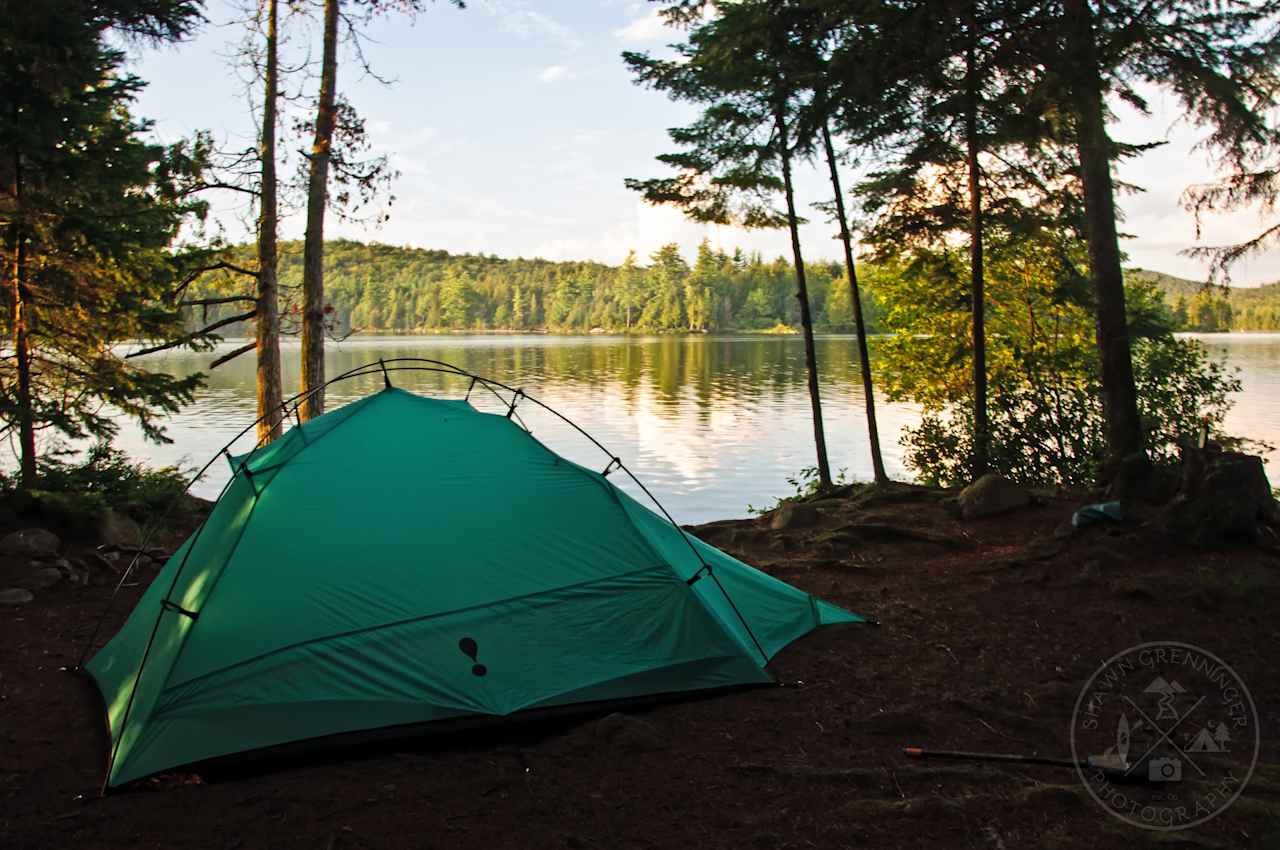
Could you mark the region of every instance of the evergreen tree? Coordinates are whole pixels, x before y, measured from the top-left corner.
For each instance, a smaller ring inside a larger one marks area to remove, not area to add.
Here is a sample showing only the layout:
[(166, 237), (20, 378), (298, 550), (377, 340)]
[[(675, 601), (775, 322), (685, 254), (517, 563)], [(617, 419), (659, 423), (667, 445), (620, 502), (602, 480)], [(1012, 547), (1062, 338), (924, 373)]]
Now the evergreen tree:
[(1043, 74), (1034, 51), (1010, 35), (1034, 25), (1036, 11), (1029, 3), (970, 0), (963, 2), (863, 3), (836, 25), (841, 40), (834, 52), (831, 75), (838, 81), (860, 67), (865, 71), (838, 86), (836, 120), (857, 145), (880, 153), (880, 166), (857, 188), (867, 212), (876, 217), (865, 237), (885, 260), (905, 251), (948, 249), (964, 237), (968, 244), (967, 300), (970, 316), (968, 339), (974, 430), (972, 470), (976, 476), (986, 471), (990, 452), (987, 392), (985, 266), (984, 241), (992, 230), (1027, 233), (1047, 224), (1060, 225), (1061, 193), (1044, 187), (1057, 186), (1067, 164), (1047, 122), (1038, 120), (1037, 81)]
[(155, 414), (172, 412), (189, 399), (203, 376), (177, 377), (131, 368), (112, 346), (126, 339), (158, 338), (181, 333), (181, 313), (160, 301), (183, 274), (183, 260), (169, 250), (181, 227), (204, 208), (190, 197), (208, 153), (207, 140), (164, 147), (144, 140), (150, 125), (131, 116), (129, 106), (143, 83), (124, 70), (125, 55), (111, 45), (120, 33), (164, 42), (186, 36), (199, 19), (197, 3), (178, 0), (95, 2), (57, 0), (36, 4), (0, 2), (0, 104), (0, 223), (4, 228), (6, 295), (3, 315), (13, 352), (0, 363), (0, 417), (19, 437), (21, 485), (31, 488), (37, 477), (36, 431), (48, 428), (70, 437), (109, 437), (118, 427), (104, 408), (108, 406), (136, 419), (151, 439), (164, 437)]
[(1280, 51), (1280, 4), (1269, 0), (1114, 0), (1104, 3), (1081, 0), (1045, 3), (1039, 30), (1045, 66), (1053, 72), (1054, 95), (1074, 124), (1095, 305), (1105, 420), (1110, 464), (1144, 449), (1145, 438), (1134, 377), (1119, 244), (1112, 164), (1119, 149), (1107, 132), (1109, 97), (1118, 97), (1144, 111), (1147, 104), (1135, 86), (1146, 82), (1173, 92), (1182, 102), (1191, 121), (1210, 130), (1205, 145), (1221, 154), (1223, 163), (1247, 172), (1250, 162), (1273, 146), (1276, 136), (1267, 122), (1276, 105), (1276, 64)]
[[(792, 171), (797, 154), (794, 129), (802, 87), (786, 58), (795, 51), (791, 41), (801, 35), (775, 16), (773, 3), (753, 0), (719, 7), (715, 16), (692, 25), (685, 43), (676, 46), (679, 54), (676, 60), (658, 60), (645, 54), (623, 53), (638, 82), (666, 92), (670, 97), (704, 106), (696, 123), (669, 132), (682, 151), (657, 158), (681, 172), (677, 177), (626, 181), (650, 202), (676, 205), (694, 220), (754, 227), (788, 227), (791, 240), (797, 300), (804, 339), (820, 489), (829, 489), (832, 484), (823, 428), (817, 360), (810, 301), (800, 240)], [(698, 3), (681, 3), (666, 11), (670, 20), (688, 20)], [(785, 206), (779, 211), (774, 202), (780, 192)]]

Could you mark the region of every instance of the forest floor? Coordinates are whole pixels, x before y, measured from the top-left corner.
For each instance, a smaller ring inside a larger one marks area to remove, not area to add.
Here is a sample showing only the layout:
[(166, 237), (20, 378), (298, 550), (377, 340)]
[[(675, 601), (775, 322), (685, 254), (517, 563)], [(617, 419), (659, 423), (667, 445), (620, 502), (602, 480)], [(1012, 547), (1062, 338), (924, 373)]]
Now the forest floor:
[[(395, 743), (228, 777), (166, 776), (99, 799), (105, 748), (91, 686), (60, 668), (73, 664), (111, 587), (61, 585), (0, 616), (0, 844), (6, 848), (415, 848), (987, 848), (1280, 848), (1280, 619), (1275, 616), (1280, 557), (1248, 546), (1213, 553), (1176, 548), (1142, 523), (1063, 531), (1077, 500), (1054, 497), (1013, 513), (971, 522), (956, 520), (943, 493), (907, 487), (815, 503), (797, 523), (775, 532), (765, 520), (720, 521), (696, 529), (710, 542), (797, 586), (880, 622), (826, 627), (792, 644), (769, 666), (780, 685), (669, 703), (631, 712), (646, 734), (609, 737), (596, 719)], [(1076, 698), (1100, 663), (1137, 643), (1172, 639), (1203, 647), (1229, 663), (1252, 691), (1262, 733), (1259, 763), (1239, 800), (1204, 825), (1171, 833), (1135, 828), (1106, 812), (1071, 768), (913, 761), (901, 756), (903, 745), (1068, 756)], [(155, 571), (125, 589), (103, 632), (117, 628)]]

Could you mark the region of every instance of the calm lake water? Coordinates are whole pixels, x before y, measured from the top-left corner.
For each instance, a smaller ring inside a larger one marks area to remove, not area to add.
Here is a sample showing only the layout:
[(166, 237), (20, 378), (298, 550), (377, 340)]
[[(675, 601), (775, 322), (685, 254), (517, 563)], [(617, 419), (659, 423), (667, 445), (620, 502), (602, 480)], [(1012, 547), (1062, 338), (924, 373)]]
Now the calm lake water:
[[(330, 346), (326, 367), (330, 376), (380, 358), (421, 357), (442, 360), (524, 390), (563, 412), (622, 459), (679, 521), (692, 523), (745, 515), (748, 505), (762, 506), (791, 491), (787, 479), (814, 461), (802, 342), (796, 337), (708, 336), (640, 338), (489, 336), (356, 338)], [(122, 430), (120, 445), (150, 463), (199, 467), (255, 417), (253, 357), (250, 353), (214, 371), (195, 403), (169, 421), (170, 445), (149, 445), (131, 425)], [(829, 336), (818, 339), (826, 433), (832, 465), (856, 479), (870, 479), (862, 395), (853, 337)], [(1207, 346), (1239, 369), (1245, 386), (1228, 421), (1228, 431), (1280, 444), (1280, 334), (1252, 335), (1200, 335)], [(525, 402), (518, 410), (533, 433), (556, 451), (586, 466), (603, 469), (609, 458), (554, 417)], [(878, 407), (882, 446), (890, 476), (909, 480), (898, 441), (902, 427), (917, 421), (914, 406), (884, 403)], [(392, 374), (395, 385), (437, 397), (462, 397), (469, 382), (438, 374), (401, 372)], [(205, 369), (213, 354), (169, 353), (146, 358), (147, 367), (180, 375)], [(329, 410), (381, 388), (380, 375), (339, 382), (328, 389)], [(286, 343), (283, 354), (286, 395), (297, 390), (300, 366), (298, 345)], [(220, 462), (192, 490), (199, 495), (216, 496), (228, 474)], [(505, 405), (477, 388), (470, 400), (481, 409), (505, 413)], [(1271, 454), (1268, 471), (1274, 483), (1280, 483), (1280, 454)], [(252, 434), (232, 447), (233, 453), (252, 447)], [(629, 490), (635, 489), (622, 475), (612, 479)]]

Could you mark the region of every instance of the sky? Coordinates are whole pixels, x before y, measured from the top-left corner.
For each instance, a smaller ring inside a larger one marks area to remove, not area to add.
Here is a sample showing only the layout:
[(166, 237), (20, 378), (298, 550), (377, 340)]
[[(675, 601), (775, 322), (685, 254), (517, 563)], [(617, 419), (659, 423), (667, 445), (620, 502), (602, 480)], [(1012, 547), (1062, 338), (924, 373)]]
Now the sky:
[[(378, 227), (328, 220), (326, 235), (466, 253), (620, 262), (631, 249), (643, 259), (665, 243), (678, 242), (688, 258), (703, 238), (728, 251), (738, 247), (791, 258), (786, 231), (748, 231), (688, 223), (676, 209), (649, 207), (623, 185), (624, 178), (665, 176), (654, 156), (672, 150), (665, 129), (690, 122), (693, 110), (634, 84), (619, 55), (623, 50), (661, 51), (680, 34), (664, 27), (650, 4), (624, 0), (469, 0), (466, 10), (436, 2), (414, 20), (392, 15), (368, 26), (364, 53), (385, 85), (359, 71), (348, 50), (338, 73), (338, 88), (363, 114), (376, 152), (386, 153), (399, 173), (390, 220)], [(1178, 204), (1185, 188), (1214, 177), (1208, 155), (1195, 146), (1204, 133), (1185, 122), (1175, 96), (1152, 89), (1150, 117), (1118, 105), (1111, 135), (1126, 142), (1166, 141), (1165, 145), (1121, 166), (1120, 177), (1147, 190), (1121, 199), (1128, 264), (1202, 280), (1207, 266), (1181, 253), (1197, 243), (1194, 218)], [(137, 114), (153, 120), (157, 137), (169, 143), (204, 128), (228, 148), (252, 146), (255, 132), (243, 80), (229, 58), (245, 32), (233, 3), (209, 0), (208, 22), (196, 37), (173, 47), (135, 50), (132, 70), (150, 83), (137, 102)], [(1261, 229), (1267, 219), (1254, 209), (1206, 220), (1202, 245), (1241, 241)], [(833, 228), (812, 208), (802, 232), (806, 261), (839, 259)], [(1236, 267), (1231, 282), (1251, 285), (1280, 279), (1280, 250)], [(822, 172), (804, 168), (797, 178), (798, 200), (805, 205), (830, 199), (830, 186)], [(245, 238), (234, 198), (214, 201), (229, 238)], [(303, 223), (297, 214), (283, 221), (283, 236), (300, 237)], [(295, 31), (297, 44), (318, 43), (317, 33), (304, 27)]]

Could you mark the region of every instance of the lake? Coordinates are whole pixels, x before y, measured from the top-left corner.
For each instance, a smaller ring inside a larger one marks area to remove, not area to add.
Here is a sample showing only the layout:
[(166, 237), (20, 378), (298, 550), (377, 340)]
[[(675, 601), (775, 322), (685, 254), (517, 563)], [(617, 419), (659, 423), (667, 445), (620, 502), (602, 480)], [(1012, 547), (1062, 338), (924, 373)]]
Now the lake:
[[(797, 336), (566, 337), (539, 335), (356, 337), (329, 347), (326, 368), (330, 376), (380, 358), (419, 357), (440, 360), (527, 391), (574, 420), (624, 461), (680, 522), (694, 523), (746, 515), (749, 505), (765, 506), (794, 490), (787, 480), (815, 462), (802, 342)], [(194, 403), (169, 420), (170, 445), (149, 445), (132, 425), (123, 427), (119, 444), (133, 455), (154, 464), (199, 467), (255, 417), (253, 354), (249, 353), (214, 371)], [(822, 336), (817, 341), (826, 434), (832, 467), (859, 481), (871, 479), (855, 339), (850, 336)], [(1208, 334), (1196, 336), (1240, 371), (1244, 387), (1227, 422), (1228, 432), (1280, 444), (1280, 334)], [(517, 409), (532, 432), (554, 450), (583, 465), (603, 470), (610, 459), (560, 420), (526, 402)], [(885, 463), (892, 478), (909, 479), (898, 440), (903, 427), (915, 423), (918, 409), (911, 405), (881, 403), (878, 414)], [(403, 372), (391, 374), (395, 385), (437, 397), (464, 397), (469, 381), (440, 374)], [(216, 354), (169, 353), (145, 357), (146, 367), (175, 374), (201, 371)], [(327, 390), (328, 410), (381, 388), (380, 374), (339, 382)], [(299, 346), (291, 339), (283, 347), (286, 396), (296, 391), (300, 369)], [(200, 496), (216, 496), (229, 472), (220, 462), (192, 490)], [(506, 405), (477, 388), (470, 399), (480, 409), (505, 413)], [(1280, 454), (1272, 452), (1267, 468), (1273, 482), (1280, 485)], [(252, 448), (252, 434), (233, 445), (232, 452)], [(634, 493), (623, 475), (610, 479)]]

